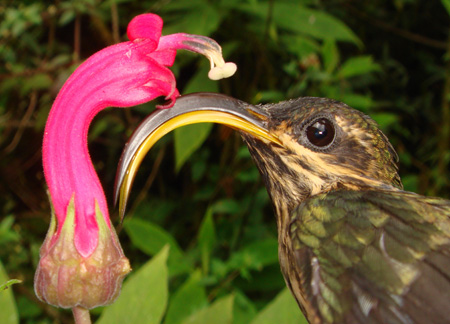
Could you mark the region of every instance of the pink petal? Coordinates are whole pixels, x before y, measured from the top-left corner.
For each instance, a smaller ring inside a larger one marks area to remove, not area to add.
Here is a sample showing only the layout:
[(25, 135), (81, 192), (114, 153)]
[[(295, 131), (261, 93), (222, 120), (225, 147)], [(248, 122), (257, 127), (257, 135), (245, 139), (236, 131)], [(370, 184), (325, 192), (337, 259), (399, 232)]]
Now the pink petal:
[(160, 64), (166, 66), (172, 66), (175, 60), (176, 53), (176, 49), (165, 49), (159, 50), (158, 48), (158, 50), (154, 52), (149, 54), (149, 56), (155, 60)]
[[(66, 209), (73, 194), (75, 194), (76, 218), (75, 244), (80, 253), (87, 256), (94, 250), (97, 244), (97, 228), (94, 216), (94, 204), (96, 199), (105, 220), (109, 225), (109, 215), (106, 200), (99, 180), (90, 160), (87, 145), (87, 137), (89, 125), (93, 117), (101, 110), (109, 106), (128, 107), (147, 102), (158, 96), (173, 96), (176, 81), (172, 73), (148, 55), (156, 48), (156, 43), (148, 39), (139, 41), (122, 43), (107, 48), (93, 55), (76, 70), (63, 87), (55, 101), (47, 122), (44, 139), (43, 152), (44, 170), (58, 221), (62, 225), (65, 219)], [(153, 80), (164, 81), (156, 87), (149, 86)], [(167, 51), (164, 57), (166, 58), (174, 52)], [(168, 85), (162, 86), (165, 81)]]
[(148, 39), (156, 41), (160, 40), (163, 23), (162, 19), (158, 16), (154, 14), (148, 14), (144, 14), (134, 17), (129, 24), (127, 30), (127, 35), (130, 40), (133, 41), (137, 39)]

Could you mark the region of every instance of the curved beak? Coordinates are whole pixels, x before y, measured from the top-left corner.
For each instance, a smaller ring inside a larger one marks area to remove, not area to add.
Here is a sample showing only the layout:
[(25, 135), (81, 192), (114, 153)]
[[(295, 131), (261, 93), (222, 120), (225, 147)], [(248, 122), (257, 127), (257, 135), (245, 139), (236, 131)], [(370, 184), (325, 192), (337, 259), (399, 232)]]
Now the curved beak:
[(123, 219), (130, 190), (140, 164), (150, 149), (158, 140), (171, 131), (179, 127), (191, 124), (207, 122), (220, 123), (249, 134), (260, 139), (280, 144), (279, 139), (270, 133), (267, 128), (268, 114), (262, 109), (231, 97), (214, 93), (197, 93), (179, 97), (173, 107), (165, 110), (157, 110), (147, 117), (134, 132), (125, 147), (120, 160), (116, 176), (114, 198), (114, 203), (119, 202), (119, 211), (121, 219)]

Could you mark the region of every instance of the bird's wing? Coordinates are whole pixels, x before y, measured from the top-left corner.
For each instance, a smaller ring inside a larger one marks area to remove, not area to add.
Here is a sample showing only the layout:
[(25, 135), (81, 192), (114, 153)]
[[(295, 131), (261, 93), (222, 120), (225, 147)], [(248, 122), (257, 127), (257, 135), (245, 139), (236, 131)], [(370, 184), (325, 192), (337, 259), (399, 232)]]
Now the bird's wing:
[(346, 191), (342, 190), (319, 195), (307, 200), (295, 210), (292, 216), (290, 228), (294, 265), (297, 271), (304, 274), (301, 280), (303, 299), (311, 300), (318, 323), (450, 323), (450, 201), (437, 198), (430, 198), (402, 191)]

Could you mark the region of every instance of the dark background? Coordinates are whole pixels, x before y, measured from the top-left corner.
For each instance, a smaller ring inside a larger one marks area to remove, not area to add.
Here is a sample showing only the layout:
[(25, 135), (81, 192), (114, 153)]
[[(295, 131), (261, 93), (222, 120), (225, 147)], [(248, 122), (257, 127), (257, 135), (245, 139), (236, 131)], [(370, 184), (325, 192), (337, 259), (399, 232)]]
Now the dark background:
[[(3, 1), (0, 8), (0, 258), (9, 277), (23, 280), (23, 284), (13, 285), (14, 299), (21, 323), (71, 323), (70, 313), (41, 304), (34, 296), (32, 282), (40, 247), (49, 224), (50, 209), (41, 164), (41, 141), (46, 118), (56, 94), (71, 72), (86, 58), (106, 46), (126, 40), (126, 26), (134, 16), (146, 12), (158, 13), (165, 21), (163, 33), (185, 32), (210, 36), (222, 45), (226, 59), (239, 65), (236, 76), (216, 83), (207, 79), (208, 61), (192, 53), (179, 52), (174, 68), (180, 92), (211, 91), (221, 92), (251, 103), (273, 102), (300, 96), (320, 96), (338, 99), (372, 116), (387, 135), (399, 153), (400, 172), (407, 191), (450, 198), (450, 124), (449, 1), (401, 0), (257, 1), (215, 0), (113, 1)], [(123, 232), (111, 201), (115, 172), (122, 148), (132, 131), (160, 100), (131, 109), (108, 109), (100, 113), (91, 125), (89, 142), (91, 155), (109, 201), (113, 223), (117, 225), (123, 248), (135, 270), (151, 258), (167, 240), (173, 240), (180, 248), (181, 258), (190, 264), (189, 270), (169, 277), (169, 296), (173, 294), (194, 271), (201, 269), (206, 305), (231, 292), (236, 295), (233, 323), (248, 323), (259, 311), (272, 302), (284, 285), (276, 258), (276, 226), (270, 203), (258, 173), (238, 135), (226, 127), (205, 125), (184, 128), (166, 136), (146, 158), (135, 183)], [(149, 224), (148, 233), (142, 238), (133, 225)], [(164, 238), (155, 238), (152, 231), (164, 232)], [(245, 307), (251, 310), (238, 314)]]

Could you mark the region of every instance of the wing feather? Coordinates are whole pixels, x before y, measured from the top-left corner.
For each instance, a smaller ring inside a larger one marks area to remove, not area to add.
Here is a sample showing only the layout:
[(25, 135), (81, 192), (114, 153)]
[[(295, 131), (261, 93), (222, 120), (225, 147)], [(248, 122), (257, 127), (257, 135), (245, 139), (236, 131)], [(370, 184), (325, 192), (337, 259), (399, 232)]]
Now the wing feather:
[(311, 301), (312, 307), (317, 310), (309, 318), (315, 318), (314, 323), (397, 323), (401, 324), (430, 323), (450, 323), (450, 201), (437, 198), (429, 198), (407, 192), (382, 190), (352, 191), (339, 190), (316, 196), (304, 201), (295, 211), (292, 216), (290, 230), (294, 261), (291, 271), (309, 274), (297, 281), (301, 287), (290, 287), (295, 296)]

